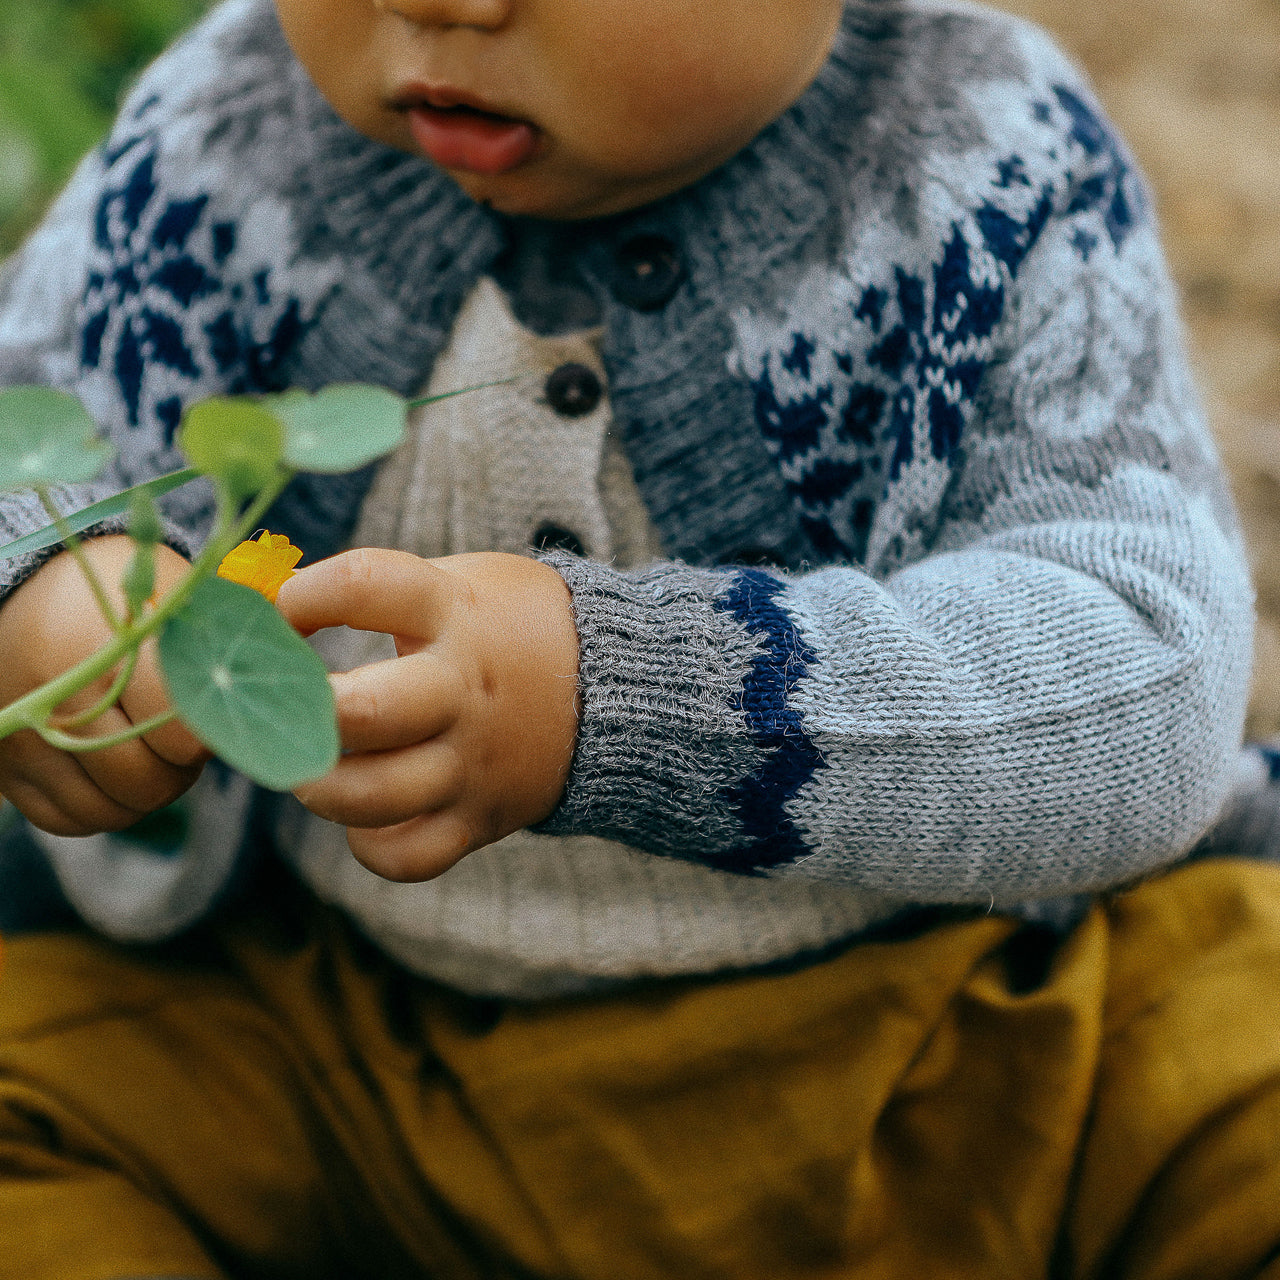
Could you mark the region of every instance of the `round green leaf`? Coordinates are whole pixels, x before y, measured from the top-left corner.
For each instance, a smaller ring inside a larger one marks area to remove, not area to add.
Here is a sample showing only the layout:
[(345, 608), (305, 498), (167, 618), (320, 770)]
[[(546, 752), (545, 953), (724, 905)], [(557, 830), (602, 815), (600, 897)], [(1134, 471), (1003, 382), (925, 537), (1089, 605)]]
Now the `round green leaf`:
[(333, 474), (354, 470), (395, 449), (404, 438), (407, 413), (406, 401), (392, 392), (376, 386), (355, 384), (331, 386), (314, 395), (296, 391), (268, 398), (265, 402), (285, 428), (284, 458), (287, 465), (297, 470)]
[(0, 392), (0, 491), (86, 482), (97, 476), (113, 453), (110, 445), (97, 437), (94, 423), (76, 396), (44, 387), (16, 387)]
[(195, 405), (185, 414), (178, 438), (179, 447), (195, 468), (217, 480), (236, 502), (255, 495), (273, 479), (282, 456), (284, 434), (280, 421), (260, 403), (249, 399), (213, 398)]
[(239, 584), (215, 577), (200, 583), (188, 604), (168, 622), (160, 637), (159, 656), (169, 694), (181, 719), (210, 750), (236, 769), (268, 788), (285, 792), (325, 774), (336, 764), (339, 753), (335, 704), (326, 669), (317, 655), (262, 596)]

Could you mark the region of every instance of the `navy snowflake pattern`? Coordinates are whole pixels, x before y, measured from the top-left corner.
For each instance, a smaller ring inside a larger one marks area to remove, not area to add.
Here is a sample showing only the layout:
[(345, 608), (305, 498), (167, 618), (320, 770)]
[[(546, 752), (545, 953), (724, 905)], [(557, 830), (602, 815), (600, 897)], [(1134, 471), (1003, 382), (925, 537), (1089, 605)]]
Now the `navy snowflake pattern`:
[(156, 138), (144, 132), (103, 153), (111, 176), (98, 202), (94, 224), (95, 261), (83, 297), (79, 355), (84, 369), (110, 377), (131, 427), (157, 421), (166, 444), (171, 443), (186, 400), (197, 390), (248, 393), (283, 389), (285, 364), (306, 328), (298, 299), (275, 295), (270, 266), (262, 265), (245, 280), (226, 278), (225, 270), (239, 246), (240, 227), (232, 220), (211, 217), (211, 195), (199, 192), (180, 197), (163, 192), (157, 173)]
[(951, 466), (962, 456), (961, 443), (1007, 307), (1008, 290), (1054, 216), (1075, 221), (1069, 243), (1086, 264), (1106, 237), (1117, 253), (1146, 212), (1144, 194), (1125, 152), (1105, 120), (1074, 90), (1056, 85), (1051, 100), (1031, 104), (1031, 115), (1070, 156), (1052, 180), (1037, 184), (1027, 158), (1013, 153), (993, 163), (987, 200), (952, 222), (926, 272), (889, 264), (882, 279), (862, 287), (851, 307), (845, 346), (796, 328), (781, 332), (751, 379), (757, 424), (779, 466), (815, 552), (824, 560), (860, 562), (877, 505), (925, 447), (934, 460)]
[[(924, 271), (888, 262), (879, 278), (854, 288), (847, 315), (809, 330), (791, 325), (769, 333), (750, 376), (757, 424), (781, 471), (815, 553), (826, 562), (862, 562), (878, 503), (915, 464), (939, 464), (945, 474), (957, 464), (1015, 281), (1053, 218), (1071, 224), (1066, 241), (1084, 265), (1107, 244), (1117, 254), (1147, 213), (1142, 188), (1121, 145), (1105, 121), (1077, 92), (1059, 85), (1048, 100), (1030, 104), (1030, 116), (1048, 133), (1038, 169), (1054, 176), (1037, 181), (1037, 164), (1013, 153), (992, 164), (984, 200), (949, 221)], [(726, 869), (758, 872), (792, 863), (805, 853), (803, 838), (788, 815), (787, 805), (822, 767), (822, 758), (791, 705), (791, 693), (819, 662), (778, 601), (784, 589), (778, 580), (754, 571), (741, 574), (721, 605), (762, 642), (762, 652), (746, 678), (741, 707), (766, 763), (727, 797), (741, 820), (748, 842), (716, 863)]]

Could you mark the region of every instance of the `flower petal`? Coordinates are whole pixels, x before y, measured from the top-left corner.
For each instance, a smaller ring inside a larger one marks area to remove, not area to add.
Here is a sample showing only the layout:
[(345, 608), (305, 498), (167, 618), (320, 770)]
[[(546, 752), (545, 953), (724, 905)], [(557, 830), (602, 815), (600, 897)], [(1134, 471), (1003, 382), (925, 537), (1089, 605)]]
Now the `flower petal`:
[(271, 535), (265, 529), (256, 540), (242, 542), (224, 557), (217, 571), (218, 576), (254, 589), (273, 604), (280, 588), (295, 572), (294, 567), (302, 557), (302, 550), (291, 545), (286, 535)]

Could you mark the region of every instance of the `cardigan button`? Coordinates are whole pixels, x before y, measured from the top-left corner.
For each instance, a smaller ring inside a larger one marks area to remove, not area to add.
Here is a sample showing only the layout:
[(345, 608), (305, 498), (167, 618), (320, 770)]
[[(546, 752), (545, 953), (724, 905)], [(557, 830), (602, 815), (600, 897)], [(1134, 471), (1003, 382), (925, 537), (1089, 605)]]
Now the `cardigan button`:
[(669, 238), (645, 233), (622, 244), (617, 252), (611, 293), (623, 305), (642, 312), (659, 310), (672, 298), (685, 278), (685, 268), (677, 246)]
[(547, 378), (544, 389), (547, 402), (560, 415), (573, 418), (590, 414), (600, 402), (603, 392), (601, 381), (595, 372), (585, 364), (569, 362), (559, 366)]
[(578, 557), (585, 557), (585, 548), (580, 538), (572, 531), (551, 523), (545, 523), (536, 530), (531, 539), (533, 550), (540, 551), (560, 550)]

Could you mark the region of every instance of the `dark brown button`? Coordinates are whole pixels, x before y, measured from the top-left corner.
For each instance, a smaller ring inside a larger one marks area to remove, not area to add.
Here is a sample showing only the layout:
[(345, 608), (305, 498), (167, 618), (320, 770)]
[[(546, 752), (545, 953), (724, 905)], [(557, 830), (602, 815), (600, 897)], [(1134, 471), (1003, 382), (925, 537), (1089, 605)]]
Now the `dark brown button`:
[(567, 417), (580, 417), (591, 413), (600, 402), (603, 392), (600, 379), (592, 369), (581, 363), (569, 362), (559, 366), (548, 377), (545, 384), (545, 394), (547, 401), (556, 412)]
[(538, 551), (560, 550), (579, 557), (585, 556), (585, 548), (579, 537), (572, 531), (551, 523), (545, 523), (538, 528), (531, 540), (533, 548)]
[(624, 305), (643, 312), (660, 309), (674, 296), (685, 276), (685, 268), (677, 246), (668, 238), (656, 235), (640, 235), (624, 243), (617, 252), (612, 292), (615, 298)]

